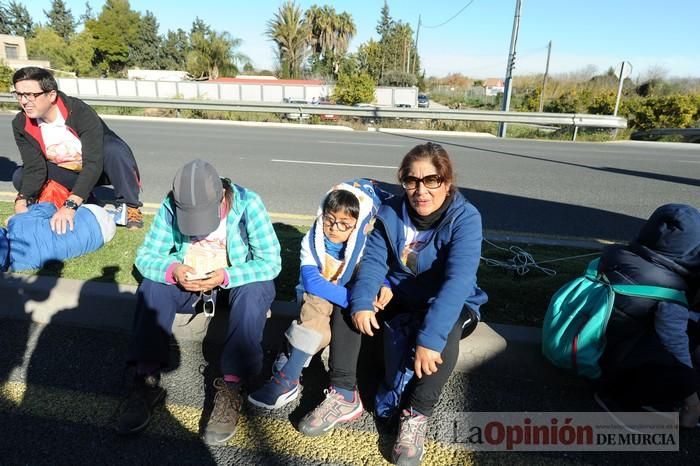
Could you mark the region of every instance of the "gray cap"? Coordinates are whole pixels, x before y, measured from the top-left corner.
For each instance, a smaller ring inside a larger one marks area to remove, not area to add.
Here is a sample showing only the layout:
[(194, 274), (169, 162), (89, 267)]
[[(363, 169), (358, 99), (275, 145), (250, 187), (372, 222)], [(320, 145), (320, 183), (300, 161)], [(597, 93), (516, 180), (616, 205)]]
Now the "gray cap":
[(198, 159), (185, 164), (176, 174), (173, 183), (173, 191), (176, 210), (175, 214), (179, 231), (183, 234), (189, 236), (206, 236), (215, 230), (220, 222), (220, 204), (223, 198), (223, 189), (221, 179), (213, 166), (205, 161)]

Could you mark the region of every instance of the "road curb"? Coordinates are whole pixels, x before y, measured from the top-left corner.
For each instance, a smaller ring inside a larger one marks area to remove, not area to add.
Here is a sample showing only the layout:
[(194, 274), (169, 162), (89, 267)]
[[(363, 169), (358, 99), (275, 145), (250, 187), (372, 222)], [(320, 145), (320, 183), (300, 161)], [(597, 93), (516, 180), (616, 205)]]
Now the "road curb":
[[(5, 297), (5, 303), (0, 308), (0, 319), (29, 320), (38, 324), (56, 324), (84, 328), (128, 333), (131, 329), (136, 301), (136, 286), (92, 281), (84, 281), (44, 276), (3, 273), (0, 282), (0, 294)], [(536, 328), (509, 325), (480, 323), (474, 333), (462, 341), (456, 371), (470, 372), (482, 367), (489, 370), (506, 371), (510, 374), (521, 373), (525, 374), (542, 373), (546, 365), (539, 352), (540, 330)], [(216, 325), (208, 332), (206, 319), (200, 314), (188, 324), (189, 315), (178, 315), (172, 330), (177, 339), (195, 341), (222, 342), (223, 338), (222, 325)], [(275, 301), (271, 309), (271, 318), (267, 325), (276, 329), (270, 333), (279, 339), (291, 320), (298, 316), (298, 305), (293, 302)], [(225, 320), (224, 312), (217, 312), (215, 318)], [(280, 342), (269, 342), (268, 347), (273, 347)]]

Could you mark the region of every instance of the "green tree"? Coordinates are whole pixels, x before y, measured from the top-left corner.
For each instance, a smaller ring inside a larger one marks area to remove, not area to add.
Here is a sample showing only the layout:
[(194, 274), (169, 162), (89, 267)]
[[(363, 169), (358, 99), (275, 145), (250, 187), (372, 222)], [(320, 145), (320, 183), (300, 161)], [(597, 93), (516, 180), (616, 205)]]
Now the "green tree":
[(175, 31), (168, 30), (165, 38), (162, 42), (161, 51), (161, 68), (171, 70), (185, 70), (187, 66), (187, 55), (190, 50), (189, 36), (182, 28)]
[(0, 92), (9, 92), (11, 87), (13, 70), (9, 67), (5, 65), (4, 61), (0, 60)]
[(280, 78), (300, 78), (302, 71), (302, 65), (306, 56), (310, 38), (310, 29), (302, 14), (300, 7), (291, 0), (286, 0), (267, 24), (266, 35), (277, 45), (277, 57), (280, 67)]
[(85, 9), (84, 13), (80, 15), (80, 24), (86, 25), (88, 21), (93, 20), (95, 19), (95, 15), (91, 6), (87, 0), (85, 4)]
[(130, 46), (130, 63), (143, 69), (159, 69), (161, 65), (161, 46), (162, 39), (158, 31), (159, 26), (156, 17), (152, 12), (147, 11), (145, 15), (141, 17), (138, 26), (138, 33), (135, 38), (135, 40)]
[[(388, 72), (398, 72), (415, 74), (417, 80), (420, 73), (420, 58), (417, 52), (413, 38), (413, 30), (409, 24), (393, 20), (390, 14), (389, 7), (386, 1), (385, 1), (380, 13), (380, 18), (377, 25), (376, 30), (380, 37), (378, 42), (380, 62), (379, 72), (373, 71), (371, 74), (375, 77), (375, 82), (379, 82), (383, 75)], [(373, 70), (377, 67), (373, 66)]]
[(103, 74), (122, 74), (129, 63), (130, 46), (137, 41), (138, 29), (140, 22), (140, 15), (131, 9), (128, 0), (106, 0), (98, 19), (90, 21), (85, 25), (95, 39), (95, 62)]
[(204, 34), (204, 35), (208, 34), (212, 31), (211, 27), (198, 17), (196, 17), (191, 26), (190, 35), (198, 33)]
[(242, 39), (234, 38), (227, 32), (210, 31), (206, 33), (196, 32), (190, 36), (191, 50), (187, 57), (187, 71), (191, 74), (200, 78), (207, 77), (211, 79), (216, 79), (221, 76), (235, 76), (238, 72), (238, 64), (251, 60), (243, 54), (236, 51), (242, 43)]
[(10, 24), (10, 34), (27, 38), (33, 37), (35, 25), (26, 7), (12, 0), (9, 5), (7, 10)]
[(72, 37), (68, 45), (67, 60), (69, 68), (79, 76), (89, 76), (94, 74), (95, 70), (93, 64), (93, 60), (95, 52), (95, 40), (87, 29)]
[(382, 51), (379, 43), (371, 39), (359, 46), (355, 56), (359, 69), (373, 77), (374, 81), (378, 82), (381, 77), (382, 67)]
[(379, 84), (382, 86), (411, 87), (417, 85), (417, 77), (413, 74), (401, 71), (392, 70), (384, 73), (379, 82)]
[(0, 2), (0, 34), (11, 34), (11, 23), (8, 10), (2, 2)]
[(381, 39), (385, 38), (394, 25), (394, 22), (390, 15), (390, 12), (387, 0), (385, 0), (382, 8), (380, 12), (380, 19), (376, 27), (376, 31), (379, 35)]
[(75, 31), (76, 24), (71, 11), (62, 0), (52, 0), (51, 8), (48, 12), (44, 9), (44, 13), (48, 19), (48, 27), (54, 31), (65, 40), (67, 41)]
[(38, 60), (47, 60), (51, 63), (51, 68), (61, 70), (69, 70), (68, 50), (66, 41), (52, 29), (44, 26), (36, 27), (35, 36), (26, 40), (28, 58)]
[(375, 84), (373, 79), (368, 73), (360, 73), (355, 75), (345, 74), (341, 74), (336, 83), (333, 94), (333, 100), (341, 104), (352, 105), (359, 103), (371, 103), (374, 99)]
[(346, 55), (350, 40), (356, 33), (356, 28), (351, 16), (345, 12), (337, 14), (334, 8), (326, 5), (322, 7), (314, 5), (305, 12), (305, 21), (309, 25), (310, 33), (309, 43), (311, 47), (311, 63), (312, 71), (320, 74), (337, 76), (342, 58)]

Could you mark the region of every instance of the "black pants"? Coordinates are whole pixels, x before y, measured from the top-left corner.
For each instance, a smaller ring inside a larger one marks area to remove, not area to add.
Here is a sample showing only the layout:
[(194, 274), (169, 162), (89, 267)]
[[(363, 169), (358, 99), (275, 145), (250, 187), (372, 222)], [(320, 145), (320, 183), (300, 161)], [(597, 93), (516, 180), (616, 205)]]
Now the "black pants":
[[(108, 185), (113, 185), (117, 203), (124, 203), (131, 207), (139, 207), (143, 204), (139, 201), (140, 185), (140, 177), (137, 164), (130, 148), (126, 143), (115, 135), (106, 132), (104, 136), (103, 160), (103, 172), (96, 184), (97, 186)], [(71, 170), (65, 169), (47, 161), (47, 178), (56, 181), (71, 191), (78, 177), (79, 173)], [(12, 179), (15, 189), (20, 190), (24, 168), (20, 166), (15, 170)]]
[[(361, 334), (355, 329), (348, 312), (333, 312), (331, 323), (331, 332), (330, 357), (329, 361), (331, 385), (350, 390), (355, 389), (357, 377), (357, 366), (361, 343)], [(444, 386), (452, 373), (457, 362), (459, 353), (459, 344), (462, 334), (462, 325), (467, 317), (464, 312), (455, 324), (448, 337), (446, 345), (441, 354), (443, 363), (438, 366), (438, 371), (430, 375), (425, 374), (419, 380), (416, 376), (407, 387), (409, 391), (407, 398), (411, 407), (426, 416), (432, 415), (433, 410), (438, 401)], [(395, 313), (403, 311), (398, 306), (389, 304), (388, 309), (379, 313), (378, 318), (384, 316), (388, 318)]]

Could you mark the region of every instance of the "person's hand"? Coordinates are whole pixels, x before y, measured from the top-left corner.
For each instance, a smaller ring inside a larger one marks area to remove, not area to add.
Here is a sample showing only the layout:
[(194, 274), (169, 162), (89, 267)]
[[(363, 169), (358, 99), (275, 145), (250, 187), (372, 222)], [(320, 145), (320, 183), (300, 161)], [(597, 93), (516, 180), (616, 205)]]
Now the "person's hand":
[(61, 207), (52, 217), (50, 220), (50, 224), (52, 231), (53, 231), (60, 235), (65, 234), (68, 230), (73, 231), (74, 227), (74, 219), (76, 211), (67, 207)]
[(390, 302), (393, 297), (393, 293), (390, 287), (382, 286), (378, 295), (373, 304), (376, 311), (384, 310), (386, 305)]
[(209, 291), (223, 284), (225, 271), (222, 269), (218, 269), (207, 274), (206, 278), (192, 279), (188, 279), (187, 274), (197, 274), (194, 268), (184, 264), (179, 264), (173, 271), (173, 278), (185, 291), (196, 292)]
[(418, 378), (422, 378), (423, 375), (430, 375), (438, 371), (437, 365), (443, 362), (439, 352), (417, 345), (415, 352), (414, 371)]
[(183, 264), (178, 264), (173, 271), (173, 278), (176, 283), (180, 286), (187, 291), (194, 292), (200, 291), (197, 284), (196, 280), (191, 281), (187, 279), (187, 274), (194, 274), (197, 272), (193, 268), (187, 265)]
[(208, 273), (206, 278), (195, 280), (189, 282), (199, 287), (198, 291), (209, 291), (223, 284), (226, 271), (222, 268), (221, 268)]
[(371, 328), (379, 329), (380, 327), (376, 319), (375, 312), (371, 310), (365, 311), (358, 311), (352, 315), (352, 320), (355, 327), (360, 333), (371, 336), (375, 336)]

